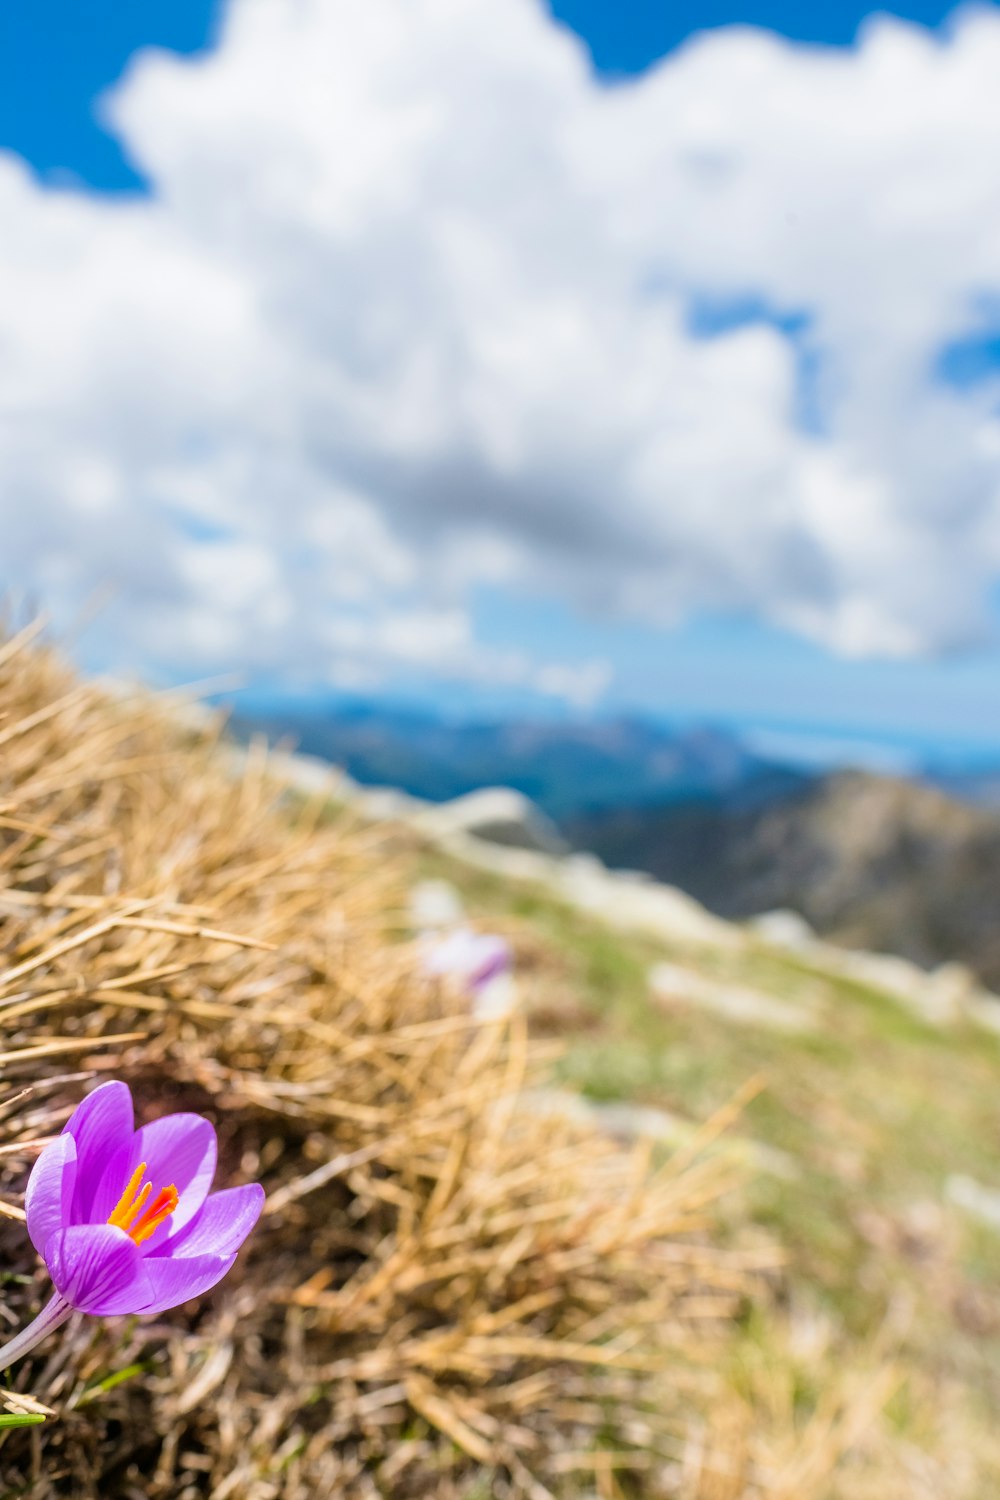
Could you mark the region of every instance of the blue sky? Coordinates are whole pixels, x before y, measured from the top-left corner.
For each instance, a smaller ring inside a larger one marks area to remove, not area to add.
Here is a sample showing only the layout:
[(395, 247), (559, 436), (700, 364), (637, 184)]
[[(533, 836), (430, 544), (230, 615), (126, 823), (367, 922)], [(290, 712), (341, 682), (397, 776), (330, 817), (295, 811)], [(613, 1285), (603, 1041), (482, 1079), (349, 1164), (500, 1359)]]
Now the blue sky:
[[(1000, 349), (1000, 274), (990, 282), (991, 245), (948, 281), (954, 258), (919, 200), (923, 166), (941, 146), (944, 192), (980, 135), (984, 162), (940, 212), (975, 241), (993, 174), (991, 92), (974, 71), (1000, 12), (988, 6), (953, 47), (946, 4), (891, 6), (893, 16), (938, 30), (933, 41), (900, 27), (880, 32), (862, 5), (781, 1), (672, 5), (625, 0), (552, 0), (552, 17), (580, 39), (597, 84), (575, 76), (571, 56), (526, 19), (504, 20), (495, 81), (472, 33), (456, 26), (451, 65), (434, 54), (407, 88), (434, 102), (444, 75), (471, 122), (468, 172), (458, 144), (403, 171), (420, 141), (395, 115), (360, 187), (325, 139), (352, 123), (299, 111), (295, 86), (272, 101), (252, 23), (226, 31), (220, 9), (201, 0), (148, 0), (85, 12), (72, 0), (40, 0), (0, 11), (0, 148), (29, 165), (33, 180), (10, 187), (29, 249), (15, 267), (63, 265), (48, 294), (29, 277), (44, 340), (11, 319), (27, 351), (21, 384), (41, 431), (65, 421), (66, 464), (82, 488), (71, 514), (56, 511), (65, 472), (48, 454), (16, 452), (4, 488), (20, 524), (8, 586), (26, 583), (67, 618), (107, 585), (122, 607), (90, 632), (89, 665), (168, 679), (233, 668), (262, 689), (343, 686), (481, 712), (629, 710), (1000, 757), (995, 415)], [(431, 455), (400, 415), (363, 446), (355, 437), (382, 352), (375, 314), (354, 327), (352, 309), (367, 299), (411, 331), (386, 378), (385, 412), (411, 398), (407, 359), (422, 348), (445, 369), (456, 352), (439, 296), (422, 283), (423, 203), (442, 195), (432, 243), (466, 219), (476, 240), (451, 240), (457, 318), (480, 322), (456, 369), (485, 365), (475, 406), (447, 413), (414, 398), (423, 423), (456, 434)], [(524, 157), (508, 176), (505, 109), (523, 96), (543, 133), (553, 91), (579, 132), (574, 181), (556, 218), (525, 208)], [(539, 325), (551, 333), (551, 378), (533, 398), (534, 348), (500, 344), (477, 289), (486, 274)], [(589, 457), (568, 440), (606, 406), (594, 382), (621, 357), (624, 372), (651, 361)], [(641, 250), (621, 252), (605, 237), (582, 251), (574, 214), (603, 196)], [(72, 526), (119, 507), (105, 554), (76, 567)], [(412, 214), (411, 227), (345, 261), (351, 213), (373, 234), (384, 212)], [(333, 229), (303, 208), (322, 158), (327, 203), (361, 204)], [(763, 90), (788, 101), (746, 146), (749, 198), (732, 181)], [(300, 545), (291, 546), (281, 509), (296, 486), (316, 487)], [(238, 411), (226, 389), (281, 321), (280, 333)], [(863, 112), (898, 115), (869, 182)], [(302, 398), (266, 393), (276, 351), (294, 362)], [(364, 379), (341, 410), (321, 416), (337, 371)], [(669, 510), (653, 568), (642, 551), (651, 506)], [(820, 179), (844, 247), (829, 258), (815, 186)], [(468, 258), (484, 242), (521, 256), (517, 273)], [(321, 633), (295, 623), (296, 596), (331, 608)], [(461, 92), (464, 55), (499, 115)], [(344, 50), (379, 59), (384, 42), (355, 27)], [(761, 27), (820, 52), (760, 43), (734, 28)], [(286, 79), (308, 54), (290, 31), (270, 43), (287, 51)], [(102, 299), (135, 337), (127, 351), (98, 314)], [(942, 73), (941, 100), (920, 117), (922, 80)], [(454, 508), (473, 493), (484, 520), (462, 530)], [(781, 139), (794, 119), (804, 122), (801, 164)], [(661, 380), (680, 394), (659, 416), (649, 403)], [(182, 411), (183, 386), (205, 370), (205, 392)], [(496, 194), (481, 206), (482, 163), (496, 172)], [(369, 186), (395, 177), (404, 185), (376, 203)], [(908, 245), (927, 246), (927, 269), (909, 270)], [(636, 489), (615, 528), (616, 485)], [(580, 383), (593, 331), (607, 341)], [(553, 283), (548, 240), (573, 285)], [(375, 87), (356, 107), (382, 123)], [(66, 520), (65, 548), (52, 545), (52, 515)], [(334, 568), (363, 553), (362, 580)], [(611, 116), (600, 99), (612, 89), (627, 107)], [(304, 276), (315, 291), (299, 310), (294, 301)], [(695, 49), (683, 44), (706, 26), (716, 35)], [(263, 410), (279, 435), (258, 438)], [(342, 306), (328, 289), (350, 275)], [(647, 350), (644, 318), (663, 335)], [(63, 389), (79, 356), (80, 387)], [(621, 435), (637, 432), (634, 464)], [(66, 204), (70, 229), (48, 212)], [(38, 527), (24, 520), (37, 493)], [(470, 459), (469, 431), (486, 446)], [(311, 385), (317, 352), (327, 372)], [(107, 382), (90, 374), (108, 356)]]
[[(636, 73), (680, 44), (693, 33), (707, 28), (744, 24), (765, 27), (798, 41), (841, 46), (850, 45), (872, 8), (859, 0), (819, 0), (814, 5), (797, 0), (761, 0), (745, 5), (730, 0), (694, 0), (668, 4), (650, 0), (552, 0), (552, 13), (584, 37), (597, 67), (610, 75)], [(911, 3), (881, 5), (878, 9), (936, 28), (954, 7), (946, 0), (915, 0)]]
[(39, 0), (29, 5), (9, 5), (0, 10), (0, 69), (0, 144), (22, 155), (47, 180), (75, 181), (99, 190), (124, 191), (140, 189), (143, 181), (128, 163), (114, 137), (103, 130), (95, 116), (95, 100), (121, 75), (137, 48), (153, 45), (190, 53), (210, 44), (216, 22), (216, 6), (199, 0), (146, 0), (139, 6), (121, 1), (101, 6), (99, 21), (92, 10), (67, 0)]
[[(35, 0), (0, 7), (0, 145), (21, 154), (47, 180), (77, 182), (104, 192), (141, 192), (144, 182), (111, 133), (101, 127), (94, 101), (122, 75), (133, 52), (150, 45), (190, 54), (209, 48), (218, 35), (221, 7), (215, 0), (107, 0), (98, 15), (72, 0)], [(799, 41), (848, 47), (873, 8), (937, 28), (955, 7), (947, 0), (918, 0), (875, 7), (832, 0), (807, 5), (800, 0), (760, 0), (743, 6), (734, 0), (690, 0), (681, 4), (647, 0), (551, 0), (550, 13), (583, 39), (597, 69), (610, 77), (639, 73), (701, 29), (744, 24), (765, 27)]]

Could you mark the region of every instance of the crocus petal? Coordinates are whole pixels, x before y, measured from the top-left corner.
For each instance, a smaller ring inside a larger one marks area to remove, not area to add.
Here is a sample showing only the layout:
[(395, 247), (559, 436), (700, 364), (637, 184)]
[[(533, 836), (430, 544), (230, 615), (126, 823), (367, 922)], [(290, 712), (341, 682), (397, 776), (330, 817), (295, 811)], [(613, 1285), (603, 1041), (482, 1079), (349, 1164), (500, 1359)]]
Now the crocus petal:
[(186, 1258), (208, 1254), (224, 1257), (234, 1254), (244, 1242), (260, 1215), (266, 1197), (260, 1184), (248, 1184), (210, 1194), (200, 1210), (183, 1229), (158, 1245), (152, 1253), (154, 1258), (164, 1257)]
[(151, 1256), (144, 1261), (143, 1269), (153, 1290), (148, 1304), (137, 1310), (146, 1315), (165, 1311), (201, 1294), (217, 1284), (235, 1262), (235, 1255), (223, 1256), (207, 1254), (189, 1257)]
[(120, 1228), (106, 1224), (69, 1226), (50, 1236), (45, 1248), (45, 1261), (56, 1290), (76, 1309), (90, 1314), (111, 1315), (134, 1312), (145, 1306), (151, 1294), (139, 1248)]
[(503, 938), (484, 935), (476, 954), (476, 961), (470, 976), (470, 983), (475, 987), (482, 986), (494, 978), (508, 972), (511, 967), (511, 950)]
[(29, 1177), (25, 1195), (25, 1205), (28, 1233), (35, 1248), (41, 1255), (51, 1235), (70, 1225), (74, 1190), (77, 1173), (77, 1150), (74, 1136), (64, 1133), (44, 1149), (36, 1160)]
[(118, 1204), (124, 1190), (135, 1168), (142, 1159), (138, 1152), (138, 1132), (119, 1143), (116, 1148), (109, 1150), (102, 1174), (97, 1184), (91, 1188), (88, 1223), (105, 1223)]
[(512, 962), (512, 952), (506, 940), (498, 935), (474, 932), (467, 928), (458, 928), (445, 936), (435, 939), (426, 951), (424, 965), (427, 973), (446, 976), (473, 988), (510, 969)]
[(217, 1137), (211, 1122), (196, 1114), (183, 1113), (164, 1116), (143, 1127), (137, 1134), (137, 1161), (147, 1162), (147, 1177), (157, 1189), (172, 1183), (180, 1196), (178, 1205), (171, 1216), (144, 1244), (147, 1255), (165, 1239), (179, 1232), (200, 1210), (209, 1192), (215, 1172), (217, 1159)]
[(133, 1109), (131, 1095), (127, 1085), (119, 1081), (112, 1081), (100, 1086), (85, 1098), (73, 1113), (64, 1129), (76, 1142), (78, 1169), (73, 1208), (73, 1222), (84, 1223), (90, 1222), (95, 1193), (110, 1159), (131, 1138), (133, 1129)]

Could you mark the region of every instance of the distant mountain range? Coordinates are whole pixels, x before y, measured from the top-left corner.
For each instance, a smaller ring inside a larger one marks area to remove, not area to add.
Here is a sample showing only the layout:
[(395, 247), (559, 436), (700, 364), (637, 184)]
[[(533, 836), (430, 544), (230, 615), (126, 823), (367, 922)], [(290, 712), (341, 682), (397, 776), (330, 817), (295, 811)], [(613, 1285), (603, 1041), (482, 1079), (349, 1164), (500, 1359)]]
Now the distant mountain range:
[(742, 807), (767, 803), (792, 794), (811, 778), (754, 754), (734, 735), (711, 726), (676, 730), (639, 719), (558, 722), (454, 723), (431, 716), (360, 703), (327, 712), (293, 709), (237, 715), (232, 724), (238, 733), (263, 732), (272, 740), (289, 739), (299, 751), (334, 762), (363, 784), (393, 786), (431, 801), (446, 801), (482, 786), (506, 785), (524, 793), (559, 823), (579, 814), (623, 807), (643, 807), (698, 801)]
[(920, 782), (856, 772), (842, 772), (817, 779), (788, 798), (747, 810), (693, 803), (645, 811), (612, 810), (571, 820), (566, 831), (577, 845), (592, 850), (611, 866), (630, 865), (683, 888), (721, 915), (737, 919), (780, 908), (796, 910), (820, 933), (845, 945), (898, 953), (930, 968), (951, 960), (965, 961), (990, 986), (1000, 991), (1000, 811), (960, 801)]
[(479, 787), (504, 785), (524, 793), (550, 816), (573, 847), (595, 852), (610, 866), (642, 870), (686, 890), (722, 916), (738, 919), (781, 907), (799, 911), (818, 932), (844, 944), (899, 953), (927, 966), (958, 958), (1000, 990), (1000, 771), (929, 766), (919, 780), (854, 771), (810, 774), (756, 755), (730, 732), (710, 727), (677, 730), (636, 719), (558, 723), (458, 723), (361, 702), (325, 711), (289, 709), (236, 717), (232, 725), (239, 735), (257, 732), (338, 764), (362, 784), (394, 786), (431, 801), (447, 801)]

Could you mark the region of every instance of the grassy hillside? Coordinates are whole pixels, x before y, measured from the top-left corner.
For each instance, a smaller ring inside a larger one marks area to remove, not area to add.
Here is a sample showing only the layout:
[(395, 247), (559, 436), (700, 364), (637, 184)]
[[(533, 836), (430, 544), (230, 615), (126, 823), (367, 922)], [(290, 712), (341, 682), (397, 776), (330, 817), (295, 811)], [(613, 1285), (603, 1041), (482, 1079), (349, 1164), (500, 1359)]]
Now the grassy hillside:
[[(725, 1106), (750, 1079), (762, 1085), (733, 1127), (754, 1169), (729, 1207), (732, 1233), (747, 1236), (747, 1223), (774, 1237), (788, 1255), (769, 1313), (758, 1308), (747, 1321), (739, 1359), (755, 1369), (772, 1365), (779, 1380), (802, 1379), (803, 1410), (835, 1372), (886, 1361), (899, 1381), (887, 1404), (870, 1474), (849, 1462), (834, 1492), (926, 1496), (940, 1500), (996, 1494), (1000, 1476), (1000, 1233), (952, 1203), (955, 1176), (1000, 1189), (1000, 1038), (975, 1025), (930, 1026), (888, 995), (844, 980), (752, 940), (736, 949), (675, 948), (615, 932), (533, 888), (516, 886), (458, 867), (434, 853), (422, 856), (427, 871), (457, 881), (478, 924), (508, 933), (519, 952), (525, 996), (537, 1032), (563, 1040), (559, 1082), (599, 1103), (618, 1101), (669, 1112), (681, 1133)], [(650, 994), (649, 968), (664, 960), (801, 1007), (814, 1024), (798, 1032), (735, 1022), (688, 1003)], [(790, 1375), (788, 1341), (804, 1355)]]
[(643, 870), (678, 885), (724, 916), (735, 918), (788, 907), (802, 914), (818, 932), (851, 946), (899, 954), (928, 967), (955, 960), (966, 963), (987, 984), (1000, 989), (1000, 938), (996, 894), (1000, 877), (1000, 816), (995, 807), (973, 805), (919, 781), (845, 770), (814, 779), (783, 797), (737, 806), (692, 802), (677, 806), (608, 811), (570, 821), (566, 831), (576, 846), (593, 850), (610, 865)]
[[(365, 825), (324, 798), (292, 796), (255, 752), (239, 768), (215, 729), (184, 729), (169, 705), (108, 698), (23, 637), (0, 647), (0, 1248), (4, 1267), (0, 1314), (13, 1333), (47, 1296), (46, 1277), (24, 1233), (22, 1195), (31, 1161), (94, 1080), (126, 1077), (149, 1118), (182, 1106), (210, 1115), (222, 1140), (222, 1181), (260, 1179), (269, 1195), (265, 1217), (227, 1281), (210, 1296), (154, 1320), (79, 1318), (9, 1371), (0, 1400), (4, 1415), (45, 1417), (31, 1429), (0, 1427), (0, 1493), (49, 1500), (62, 1496), (160, 1500), (419, 1500), (546, 1500), (975, 1500), (994, 1491), (998, 1298), (993, 1241), (945, 1201), (949, 1173), (998, 1181), (997, 1042), (985, 1033), (931, 1031), (888, 1000), (749, 945), (686, 951), (612, 933), (539, 891), (457, 867), (404, 829)], [(409, 890), (428, 872), (453, 878), (482, 926), (508, 931), (517, 948), (526, 1012), (509, 1022), (477, 1023), (463, 994), (424, 975), (407, 918)], [(648, 993), (648, 966), (665, 961), (762, 989), (810, 1014), (813, 1030), (765, 1032)]]

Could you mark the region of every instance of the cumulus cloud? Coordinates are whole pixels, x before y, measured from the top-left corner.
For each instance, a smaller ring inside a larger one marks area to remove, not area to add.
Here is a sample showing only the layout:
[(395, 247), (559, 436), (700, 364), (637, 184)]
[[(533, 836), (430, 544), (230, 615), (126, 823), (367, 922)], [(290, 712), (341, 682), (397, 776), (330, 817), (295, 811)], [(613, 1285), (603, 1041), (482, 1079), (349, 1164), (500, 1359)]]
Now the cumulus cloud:
[(807, 50), (747, 28), (716, 32), (690, 43), (639, 81), (607, 88), (590, 76), (581, 47), (528, 0), (232, 0), (218, 52), (192, 60), (145, 53), (105, 105), (112, 124), (153, 186), (149, 200), (123, 202), (40, 188), (17, 159), (0, 157), (0, 490), (5, 535), (0, 576), (71, 610), (103, 583), (115, 589), (107, 649), (116, 664), (186, 672), (230, 667), (307, 682), (368, 680), (417, 669), (585, 700), (604, 690), (608, 665), (530, 656), (478, 641), (472, 620), (477, 589), (550, 595), (591, 616), (667, 626), (696, 610), (742, 611), (848, 654), (916, 654), (966, 644), (989, 628), (989, 594), (1000, 568), (997, 381), (950, 385), (939, 374), (941, 350), (1000, 321), (1000, 14), (968, 11), (944, 41), (898, 21), (875, 21), (855, 52)]

